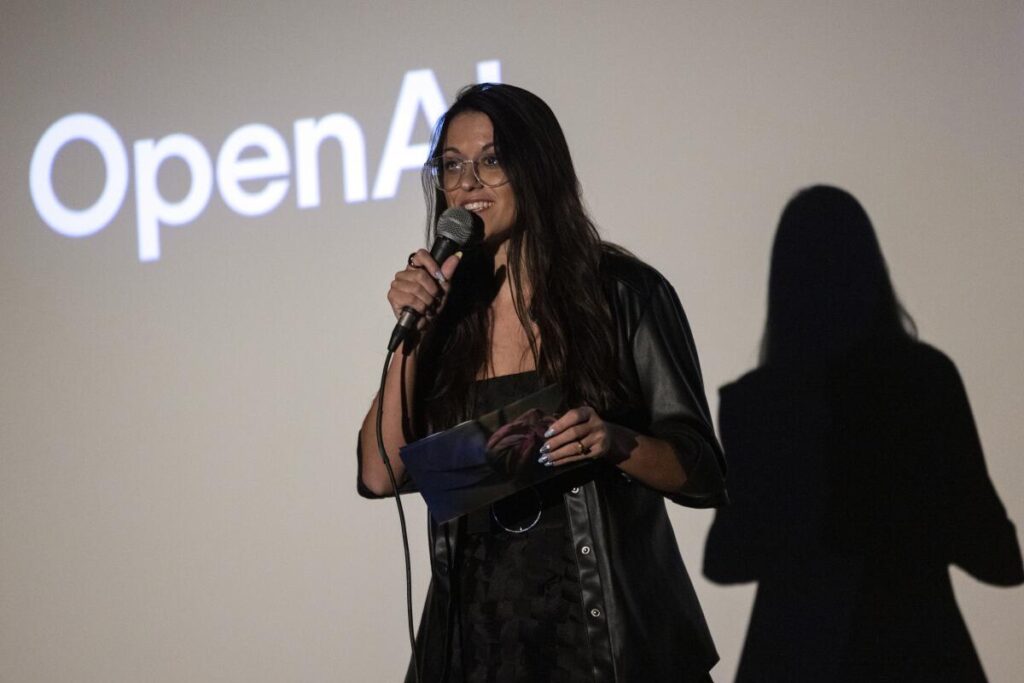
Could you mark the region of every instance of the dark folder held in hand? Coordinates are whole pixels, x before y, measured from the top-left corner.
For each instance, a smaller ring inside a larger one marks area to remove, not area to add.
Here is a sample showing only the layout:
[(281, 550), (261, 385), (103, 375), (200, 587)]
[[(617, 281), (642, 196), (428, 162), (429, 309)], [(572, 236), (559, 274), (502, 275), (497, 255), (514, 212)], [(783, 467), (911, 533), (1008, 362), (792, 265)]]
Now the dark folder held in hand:
[(540, 448), (545, 440), (543, 434), (557, 417), (556, 411), (562, 408), (562, 395), (557, 385), (550, 385), (537, 392), (502, 408), (402, 447), (399, 452), (408, 473), (423, 496), (434, 520), (439, 523), (446, 522), (502, 499), (528, 487), (539, 484), (578, 468), (582, 463), (557, 467), (547, 467), (537, 462)]

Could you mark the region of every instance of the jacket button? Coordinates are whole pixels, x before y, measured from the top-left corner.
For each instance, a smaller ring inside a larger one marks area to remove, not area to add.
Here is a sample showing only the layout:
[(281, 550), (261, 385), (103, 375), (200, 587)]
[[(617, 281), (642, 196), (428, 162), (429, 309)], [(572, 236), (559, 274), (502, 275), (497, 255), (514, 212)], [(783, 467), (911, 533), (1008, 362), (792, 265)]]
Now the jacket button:
[(580, 552), (584, 555), (589, 555), (591, 552), (591, 547), (589, 546), (584, 545), (580, 550)]
[(595, 618), (597, 618), (601, 616), (601, 612), (599, 608), (594, 608), (590, 610), (590, 615)]
[(574, 487), (571, 489), (571, 493), (574, 494), (578, 494), (580, 491), (580, 487)]

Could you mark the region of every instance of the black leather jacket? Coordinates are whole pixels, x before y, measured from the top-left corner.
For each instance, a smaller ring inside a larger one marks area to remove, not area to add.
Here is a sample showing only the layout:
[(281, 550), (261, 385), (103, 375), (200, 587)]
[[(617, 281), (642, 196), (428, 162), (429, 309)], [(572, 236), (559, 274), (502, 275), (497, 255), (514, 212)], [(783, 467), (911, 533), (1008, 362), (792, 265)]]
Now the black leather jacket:
[[(565, 493), (565, 502), (580, 575), (581, 594), (596, 683), (655, 683), (673, 681), (702, 681), (719, 658), (680, 554), (664, 503), (665, 495), (635, 482), (612, 465), (596, 465), (587, 481)], [(716, 507), (728, 501), (724, 486), (725, 463), (709, 415), (696, 352), (686, 317), (671, 285), (656, 270), (630, 257), (608, 254), (602, 262), (602, 279), (614, 317), (620, 372), (629, 393), (625, 408), (603, 418), (672, 443), (689, 476), (684, 490), (667, 498), (690, 507)], [(418, 639), (422, 683), (434, 683), (444, 676), (451, 623), (449, 570), (457, 553), (455, 525), (432, 526), (432, 577)], [(360, 484), (360, 494), (370, 495)]]

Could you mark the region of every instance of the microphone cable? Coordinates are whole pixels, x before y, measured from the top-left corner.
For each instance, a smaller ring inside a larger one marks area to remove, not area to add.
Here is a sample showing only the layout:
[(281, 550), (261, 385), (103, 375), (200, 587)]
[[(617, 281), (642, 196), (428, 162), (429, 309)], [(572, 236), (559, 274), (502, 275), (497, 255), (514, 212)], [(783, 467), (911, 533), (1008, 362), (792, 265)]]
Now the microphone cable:
[(376, 418), (376, 434), (378, 451), (388, 474), (397, 508), (400, 524), (405, 563), (407, 619), (408, 633), (412, 654), (412, 662), (416, 683), (420, 683), (420, 676), (414, 629), (412, 605), (412, 585), (410, 552), (404, 511), (400, 498), (398, 487), (389, 458), (384, 445), (382, 434), (383, 408), (386, 377), (395, 351), (389, 349), (384, 363), (378, 395)]

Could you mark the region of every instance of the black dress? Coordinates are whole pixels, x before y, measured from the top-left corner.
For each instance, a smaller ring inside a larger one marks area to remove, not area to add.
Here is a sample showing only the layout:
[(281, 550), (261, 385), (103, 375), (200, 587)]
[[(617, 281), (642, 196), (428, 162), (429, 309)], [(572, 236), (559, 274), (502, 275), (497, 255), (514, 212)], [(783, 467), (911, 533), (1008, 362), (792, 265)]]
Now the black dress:
[[(579, 576), (569, 531), (562, 492), (557, 485), (527, 490), (460, 520), (456, 574), (453, 578), (456, 612), (451, 681), (500, 683), (519, 681), (544, 682), (572, 682), (593, 681), (588, 643), (582, 615)], [(528, 372), (482, 380), (475, 384), (475, 414), (490, 412), (540, 389), (537, 372)]]

